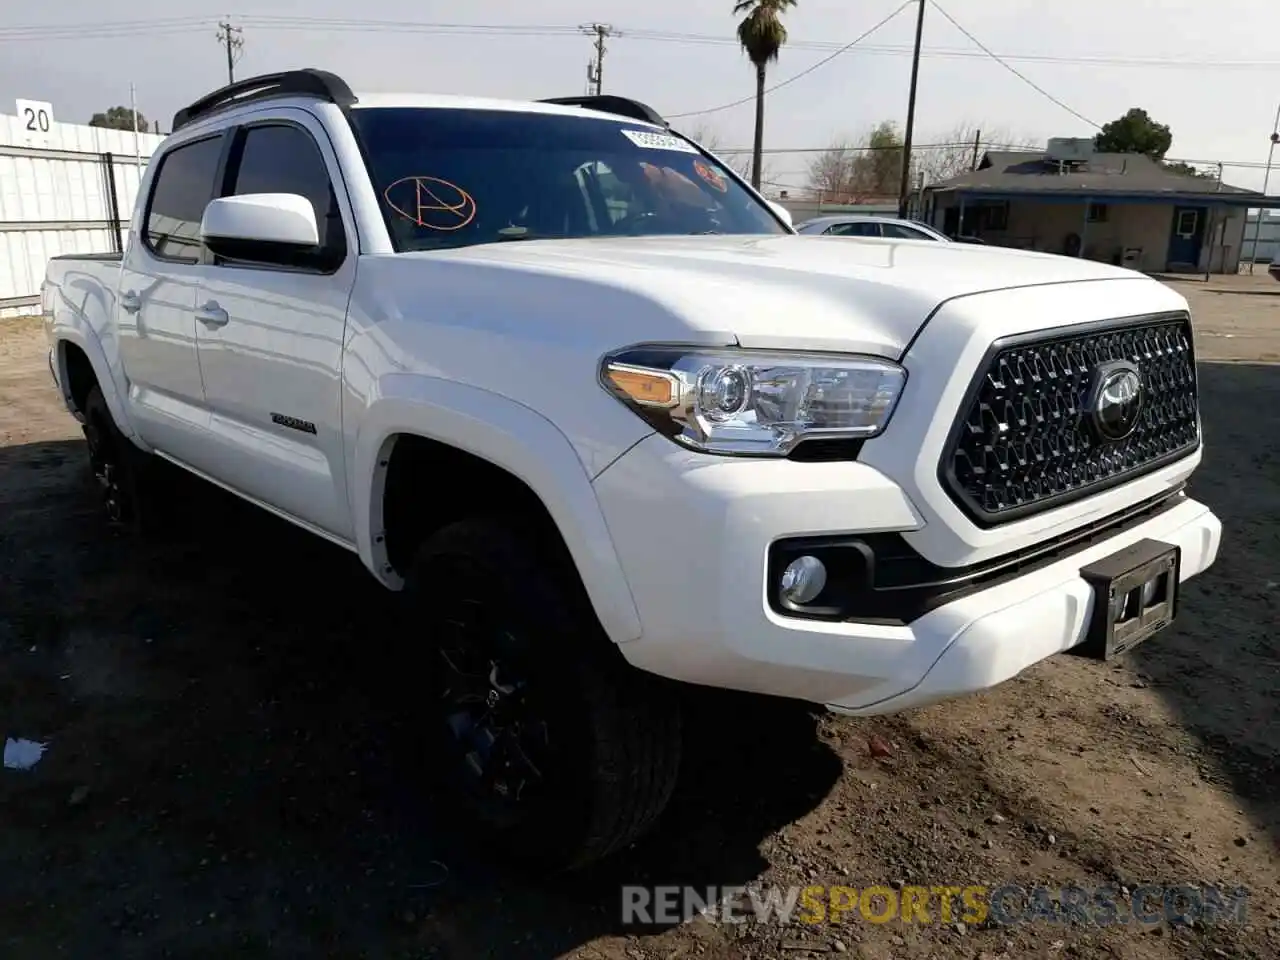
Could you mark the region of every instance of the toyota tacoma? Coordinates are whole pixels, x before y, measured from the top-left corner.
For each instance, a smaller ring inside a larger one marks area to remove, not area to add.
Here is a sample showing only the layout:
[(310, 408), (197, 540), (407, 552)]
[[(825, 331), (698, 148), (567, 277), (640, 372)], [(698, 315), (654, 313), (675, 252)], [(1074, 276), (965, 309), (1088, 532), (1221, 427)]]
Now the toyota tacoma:
[(350, 551), (409, 611), (405, 649), (430, 660), (419, 700), (405, 705), (434, 744), (433, 763), (480, 831), (510, 852), (571, 867), (623, 848), (656, 821), (680, 769), (683, 702), (701, 686), (807, 701), (847, 715), (891, 713), (990, 688), (1066, 650), (1103, 660), (1128, 651), (1174, 620), (1181, 584), (1209, 567), (1219, 550), (1220, 520), (1183, 490), (1202, 453), (1192, 321), (1184, 297), (1145, 275), (1080, 259), (967, 245), (797, 236), (786, 213), (643, 103), (606, 95), (526, 103), (428, 96), (356, 96), (338, 76), (308, 68), (237, 81), (182, 110), (148, 168), (121, 255), (55, 257), (42, 290), (52, 373), (66, 405), (83, 426), (93, 473), (113, 522), (146, 531), (163, 518), (164, 460)]

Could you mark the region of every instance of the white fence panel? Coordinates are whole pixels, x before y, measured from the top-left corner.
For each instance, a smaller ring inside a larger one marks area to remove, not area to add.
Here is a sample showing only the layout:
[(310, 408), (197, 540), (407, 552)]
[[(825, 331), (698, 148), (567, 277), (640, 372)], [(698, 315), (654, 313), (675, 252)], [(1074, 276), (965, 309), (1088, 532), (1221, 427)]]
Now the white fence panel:
[[(32, 133), (25, 129), (25, 121), (17, 116), (0, 114), (0, 145), (100, 154), (106, 152), (122, 155), (135, 156), (134, 132), (59, 122), (53, 122), (47, 134)], [(141, 154), (144, 159), (153, 152), (164, 138), (159, 134), (140, 132), (137, 136)]]
[[(39, 289), (49, 257), (65, 254), (110, 252), (123, 246), (148, 158), (164, 139), (158, 134), (124, 131), (54, 122), (46, 133), (26, 131), (24, 118), (0, 114), (0, 318), (39, 312)], [(110, 154), (110, 181), (115, 188), (114, 220), (106, 155)]]

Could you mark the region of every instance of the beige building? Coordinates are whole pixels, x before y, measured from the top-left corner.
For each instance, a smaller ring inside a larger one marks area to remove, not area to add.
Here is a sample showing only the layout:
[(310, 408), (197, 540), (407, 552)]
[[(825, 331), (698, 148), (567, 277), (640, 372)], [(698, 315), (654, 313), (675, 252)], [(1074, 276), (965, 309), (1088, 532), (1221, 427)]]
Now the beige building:
[(988, 152), (974, 171), (925, 188), (921, 218), (951, 236), (973, 236), (992, 244), (1088, 258), (1150, 272), (1237, 272), (1244, 244), (1247, 209), (1266, 205), (1263, 195), (1225, 184), (1218, 180), (1177, 172), (1143, 155), (1093, 153), (1091, 141), (1051, 140), (1045, 151)]

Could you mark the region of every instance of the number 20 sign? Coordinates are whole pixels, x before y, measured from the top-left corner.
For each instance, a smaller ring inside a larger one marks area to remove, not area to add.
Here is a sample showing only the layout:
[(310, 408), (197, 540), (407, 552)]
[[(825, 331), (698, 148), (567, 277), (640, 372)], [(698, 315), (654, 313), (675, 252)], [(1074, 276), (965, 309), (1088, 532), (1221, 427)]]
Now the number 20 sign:
[(19, 99), (15, 101), (20, 135), (30, 141), (45, 141), (50, 135), (54, 121), (52, 104), (48, 102)]

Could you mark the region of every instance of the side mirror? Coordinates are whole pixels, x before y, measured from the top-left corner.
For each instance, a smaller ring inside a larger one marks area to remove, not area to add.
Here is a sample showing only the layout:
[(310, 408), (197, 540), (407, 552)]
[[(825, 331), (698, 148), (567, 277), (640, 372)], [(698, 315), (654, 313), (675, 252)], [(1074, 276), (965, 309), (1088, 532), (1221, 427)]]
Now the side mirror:
[(794, 227), (792, 216), (788, 210), (780, 204), (774, 201), (766, 200), (766, 202), (772, 211), (790, 227)]
[(236, 258), (273, 261), (317, 248), (319, 241), (319, 230), (311, 201), (297, 194), (267, 194), (252, 194), (214, 199), (205, 208), (200, 227), (200, 239), (214, 252)]

